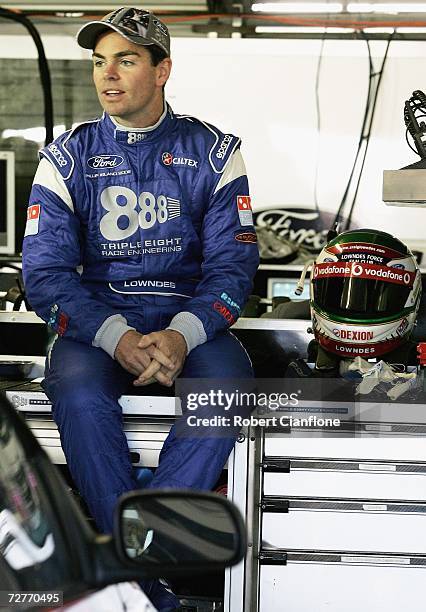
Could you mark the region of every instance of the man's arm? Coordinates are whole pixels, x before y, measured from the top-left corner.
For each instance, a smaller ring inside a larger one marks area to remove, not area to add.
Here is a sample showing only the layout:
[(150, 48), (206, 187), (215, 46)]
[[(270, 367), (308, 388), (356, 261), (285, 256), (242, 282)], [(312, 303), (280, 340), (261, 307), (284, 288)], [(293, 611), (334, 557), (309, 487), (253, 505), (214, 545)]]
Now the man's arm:
[[(134, 383), (137, 386), (146, 385), (156, 381), (166, 386), (171, 386), (173, 382), (171, 375), (181, 369), (181, 363), (179, 359), (177, 366), (175, 358), (169, 358), (174, 352), (168, 348), (168, 343), (160, 342), (144, 341), (145, 338), (152, 335), (144, 336), (136, 331), (130, 330), (121, 337), (117, 345), (115, 352), (115, 358), (120, 364), (125, 369), (136, 376)], [(179, 334), (176, 332), (169, 331), (168, 334)], [(182, 341), (186, 349), (185, 342), (182, 337)]]
[(142, 337), (137, 346), (142, 350), (150, 351), (154, 348), (159, 349), (161, 356), (166, 356), (173, 361), (173, 366), (169, 367), (152, 353), (153, 359), (149, 365), (138, 377), (133, 384), (136, 386), (143, 386), (149, 384), (155, 380), (166, 386), (171, 386), (182, 369), (188, 352), (186, 342), (181, 333), (171, 329), (168, 329), (157, 332), (153, 332)]
[(187, 344), (188, 352), (200, 344), (215, 337), (217, 333), (226, 329), (238, 319), (252, 288), (253, 278), (259, 264), (259, 257), (252, 217), (247, 177), (244, 163), (239, 148), (233, 154), (223, 172), (216, 179), (208, 193), (196, 193), (196, 197), (204, 197), (208, 202), (202, 226), (201, 240), (203, 249), (202, 278), (197, 288), (195, 296), (185, 303), (185, 311), (178, 313), (171, 322), (169, 329), (180, 332), (185, 338)]
[(216, 181), (209, 200), (202, 228), (203, 260), (202, 268), (203, 275), (194, 297), (185, 303), (185, 311), (179, 313), (175, 316), (166, 330), (145, 335), (138, 345), (145, 349), (151, 346), (156, 346), (175, 362), (175, 367), (171, 370), (154, 360), (149, 367), (133, 384), (138, 385), (149, 384), (151, 375), (160, 381), (159, 377), (162, 373), (173, 382), (182, 369), (187, 354), (198, 345), (215, 337), (217, 333), (226, 329), (237, 320), (251, 291), (253, 278), (258, 266), (259, 258), (254, 228), (252, 222), (250, 202), (246, 172), (241, 154), (238, 149), (232, 156), (225, 170)]
[(26, 290), (30, 303), (39, 316), (45, 320), (59, 335), (102, 348), (113, 357), (118, 341), (125, 332), (132, 329), (122, 315), (103, 303), (96, 300), (88, 290), (82, 287), (77, 269), (81, 262), (81, 229), (79, 220), (74, 210), (73, 198), (65, 182), (59, 173), (48, 160), (42, 158), (35, 176), (28, 211), (28, 217), (23, 246), (23, 271)]

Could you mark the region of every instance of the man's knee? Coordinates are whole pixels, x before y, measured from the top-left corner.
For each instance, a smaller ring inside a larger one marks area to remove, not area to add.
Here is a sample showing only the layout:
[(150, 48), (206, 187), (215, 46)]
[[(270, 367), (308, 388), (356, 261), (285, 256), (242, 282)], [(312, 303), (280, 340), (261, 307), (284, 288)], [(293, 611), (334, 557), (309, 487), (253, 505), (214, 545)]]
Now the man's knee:
[(231, 378), (238, 379), (251, 378), (254, 376), (251, 362), (249, 357), (243, 346), (234, 335), (229, 332), (224, 332), (223, 334), (219, 334), (216, 338), (199, 346), (191, 352), (187, 359), (187, 362), (181, 377), (194, 378)]
[(46, 373), (46, 377), (42, 383), (42, 385), (48, 396), (55, 404), (60, 402), (65, 405), (79, 407), (96, 398), (103, 393), (103, 388), (101, 383), (92, 375), (88, 374), (84, 367), (75, 367), (70, 371), (57, 372), (55, 371)]
[(46, 368), (46, 377), (42, 384), (48, 396), (54, 404), (61, 404), (75, 408), (76, 410), (87, 405), (97, 405), (96, 399), (104, 395), (107, 402), (117, 401), (129, 384), (128, 374), (102, 350), (71, 341), (56, 341), (51, 356)]

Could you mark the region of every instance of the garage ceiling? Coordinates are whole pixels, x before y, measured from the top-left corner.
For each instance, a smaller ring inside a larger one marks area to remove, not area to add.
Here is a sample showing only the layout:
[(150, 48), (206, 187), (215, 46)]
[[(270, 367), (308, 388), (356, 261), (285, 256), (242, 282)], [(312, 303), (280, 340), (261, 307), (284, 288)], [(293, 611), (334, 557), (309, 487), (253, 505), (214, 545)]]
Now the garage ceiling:
[[(367, 2), (349, 0), (331, 1), (311, 0), (307, 2), (300, 0), (289, 2), (276, 0), (271, 2), (259, 0), (149, 0), (145, 3), (137, 3), (163, 17), (174, 36), (204, 36), (209, 35), (242, 37), (355, 38), (367, 35), (371, 38), (386, 38), (392, 33), (395, 39), (426, 39), (426, 0), (403, 1), (398, 2), (371, 0)], [(76, 30), (86, 21), (131, 2), (92, 0), (88, 3), (81, 0), (68, 0), (64, 2), (53, 0), (30, 1), (9, 0), (1, 4), (1, 8), (25, 13), (42, 33), (58, 32), (58, 25), (65, 26), (67, 34)], [(10, 20), (0, 18), (1, 34), (17, 29)]]

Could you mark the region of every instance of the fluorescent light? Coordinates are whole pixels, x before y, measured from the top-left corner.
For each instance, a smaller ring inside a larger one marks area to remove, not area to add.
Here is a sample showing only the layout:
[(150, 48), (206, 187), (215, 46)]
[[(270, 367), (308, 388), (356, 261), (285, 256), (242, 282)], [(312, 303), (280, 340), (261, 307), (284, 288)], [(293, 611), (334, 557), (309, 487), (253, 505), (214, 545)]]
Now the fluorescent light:
[(365, 33), (380, 33), (393, 34), (395, 28), (389, 27), (370, 27), (366, 28), (362, 28)]
[(347, 6), (347, 11), (353, 13), (393, 13), (391, 14), (400, 13), (421, 13), (426, 12), (426, 3), (406, 3), (408, 2), (400, 3), (364, 3), (350, 2)]
[(258, 12), (290, 13), (335, 13), (342, 12), (343, 7), (342, 3), (334, 2), (308, 2), (304, 3), (288, 2), (267, 2), (263, 3), (254, 3), (251, 7), (253, 11)]
[(65, 18), (79, 18), (84, 16), (84, 13), (82, 12), (57, 12), (56, 11), (55, 16)]
[(277, 34), (284, 33), (322, 33), (352, 33), (355, 31), (353, 28), (321, 27), (300, 27), (278, 26), (256, 26), (255, 31), (257, 33), (266, 33), (264, 34), (273, 33)]
[(426, 33), (426, 27), (415, 27), (407, 28), (409, 27), (401, 28), (398, 27), (396, 31), (398, 32), (396, 33), (406, 34), (425, 33)]
[(357, 12), (361, 13), (372, 12), (374, 11), (374, 5), (370, 3), (348, 3), (346, 10), (349, 12), (357, 13)]
[(326, 33), (336, 33), (334, 34), (343, 33), (351, 33), (355, 32), (355, 29), (353, 28), (347, 28), (331, 27), (327, 27), (326, 29)]

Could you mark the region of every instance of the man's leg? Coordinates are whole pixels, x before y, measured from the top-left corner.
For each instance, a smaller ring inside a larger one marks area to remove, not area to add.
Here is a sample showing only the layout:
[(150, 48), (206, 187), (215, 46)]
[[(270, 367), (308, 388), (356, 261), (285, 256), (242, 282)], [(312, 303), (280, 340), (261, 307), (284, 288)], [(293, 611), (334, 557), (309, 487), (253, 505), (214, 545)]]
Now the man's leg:
[(132, 476), (132, 469), (129, 452), (122, 425), (122, 410), (117, 400), (129, 386), (132, 377), (102, 350), (71, 340), (60, 338), (55, 342), (46, 370), (46, 376), (43, 386), (53, 405), (53, 417), (58, 426), (62, 445), (72, 477), (98, 527), (102, 532), (111, 533), (112, 529), (114, 508), (118, 497), (125, 492), (138, 487)]
[[(149, 488), (175, 487), (210, 490), (216, 483), (235, 443), (239, 428), (231, 427), (199, 427), (193, 438), (189, 437), (191, 428), (180, 428), (179, 424), (173, 427), (163, 446), (158, 467)], [(186, 360), (184, 368), (181, 374), (182, 378), (220, 379), (225, 380), (253, 379), (253, 371), (248, 355), (237, 339), (227, 331), (211, 341), (199, 346), (190, 353)], [(210, 415), (219, 414), (219, 409), (211, 409)], [(248, 417), (247, 411), (243, 407), (242, 412)], [(204, 409), (204, 417), (209, 411)]]
[[(128, 389), (134, 377), (108, 356), (103, 350), (66, 339), (59, 338), (55, 343), (46, 367), (46, 376), (43, 386), (53, 405), (53, 417), (59, 428), (62, 445), (72, 477), (99, 529), (106, 533), (112, 533), (114, 511), (118, 497), (127, 491), (137, 489), (138, 485), (133, 478), (130, 456), (122, 425), (122, 410), (118, 402), (119, 397)], [(143, 580), (139, 584), (160, 612), (168, 612), (179, 608), (179, 599), (156, 580)]]

